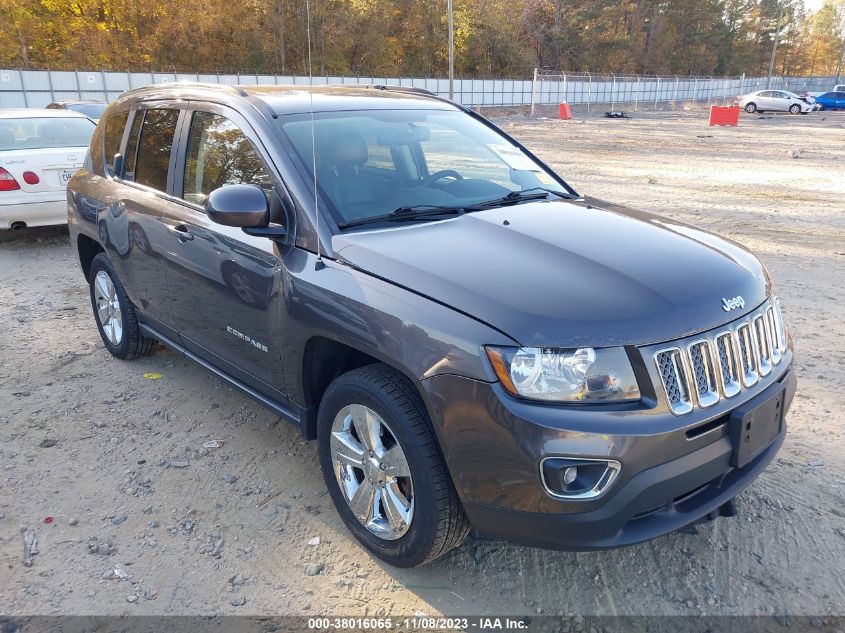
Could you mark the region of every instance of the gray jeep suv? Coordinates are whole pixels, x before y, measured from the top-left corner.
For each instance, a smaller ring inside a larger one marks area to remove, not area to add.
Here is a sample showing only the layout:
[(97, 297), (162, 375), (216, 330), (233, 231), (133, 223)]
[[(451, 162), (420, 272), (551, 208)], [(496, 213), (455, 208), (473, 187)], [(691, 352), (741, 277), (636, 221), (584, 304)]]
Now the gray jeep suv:
[(735, 243), (681, 223), (581, 196), (523, 146), (471, 110), (418, 90), (382, 87), (232, 87), (173, 84), (128, 91), (109, 106), (92, 140), (89, 159), (68, 186), (70, 233), (90, 290), (95, 319), (106, 348), (119, 359), (149, 354), (156, 340), (184, 354), (295, 424), (316, 444), (326, 485), (342, 520), (367, 550), (395, 566), (423, 565), (460, 544), (471, 527), (479, 534), (548, 548), (607, 549), (657, 537), (702, 519), (734, 514), (734, 497), (767, 466), (784, 440), (785, 416), (795, 390), (791, 342), (767, 271), (757, 258)]

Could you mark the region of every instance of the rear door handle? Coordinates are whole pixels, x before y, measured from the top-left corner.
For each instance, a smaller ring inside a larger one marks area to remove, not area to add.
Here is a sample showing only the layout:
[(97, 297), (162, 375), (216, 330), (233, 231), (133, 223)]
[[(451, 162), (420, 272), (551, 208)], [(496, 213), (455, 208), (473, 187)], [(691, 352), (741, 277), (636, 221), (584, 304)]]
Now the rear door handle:
[(167, 230), (171, 233), (175, 235), (181, 242), (185, 242), (194, 239), (194, 235), (189, 232), (188, 227), (183, 224), (173, 226), (171, 225), (166, 225)]

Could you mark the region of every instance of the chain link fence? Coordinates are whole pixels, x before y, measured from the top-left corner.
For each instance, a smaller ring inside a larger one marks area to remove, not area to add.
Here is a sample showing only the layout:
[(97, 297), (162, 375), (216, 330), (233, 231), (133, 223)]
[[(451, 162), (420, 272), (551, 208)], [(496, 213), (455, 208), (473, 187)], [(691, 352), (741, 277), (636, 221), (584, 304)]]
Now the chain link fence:
[(639, 110), (677, 109), (703, 106), (732, 104), (737, 96), (764, 89), (786, 90), (800, 94), (804, 92), (824, 92), (833, 88), (834, 77), (745, 77), (651, 76), (578, 73), (561, 73), (538, 70), (534, 74), (531, 107), (532, 114), (549, 111), (564, 101), (574, 108), (589, 111), (595, 107), (612, 110), (624, 107)]
[[(555, 109), (560, 102), (566, 101), (577, 108), (589, 110), (596, 106), (612, 109), (624, 106), (635, 110), (686, 107), (690, 104), (719, 104), (731, 102), (738, 95), (768, 87), (798, 92), (831, 90), (834, 78), (771, 78), (655, 76), (627, 76), (559, 73), (537, 70), (531, 79), (454, 79), (453, 98), (457, 103), (476, 108), (530, 108), (532, 112)], [(0, 69), (0, 107), (43, 107), (53, 101), (89, 100), (110, 101), (126, 90), (156, 84), (188, 81), (232, 85), (309, 85), (343, 84), (360, 85), (379, 84), (421, 88), (444, 97), (449, 97), (449, 81), (445, 78), (357, 77), (314, 77), (250, 74), (84, 71), (57, 71)]]

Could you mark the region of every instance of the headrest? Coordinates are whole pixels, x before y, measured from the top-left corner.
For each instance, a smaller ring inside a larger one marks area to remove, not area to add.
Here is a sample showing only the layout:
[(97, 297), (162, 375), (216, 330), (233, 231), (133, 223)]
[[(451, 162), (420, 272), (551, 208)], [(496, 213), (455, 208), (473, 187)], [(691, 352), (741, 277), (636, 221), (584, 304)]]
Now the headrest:
[(334, 166), (339, 167), (347, 167), (351, 166), (362, 165), (368, 161), (368, 151), (366, 143), (363, 138), (359, 133), (352, 130), (344, 130), (335, 134), (329, 139), (331, 160)]

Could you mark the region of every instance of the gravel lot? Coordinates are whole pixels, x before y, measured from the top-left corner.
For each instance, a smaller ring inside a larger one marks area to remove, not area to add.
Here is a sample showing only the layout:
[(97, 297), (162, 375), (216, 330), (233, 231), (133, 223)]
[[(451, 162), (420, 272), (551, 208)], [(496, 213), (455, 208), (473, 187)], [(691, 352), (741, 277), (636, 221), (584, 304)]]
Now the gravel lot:
[[(33, 230), (0, 237), (0, 579), (0, 614), (440, 614), (844, 614), (845, 602), (845, 438), (841, 397), (845, 362), (845, 114), (825, 113), (807, 116), (742, 117), (739, 129), (707, 128), (705, 113), (655, 113), (624, 120), (500, 120), (507, 130), (564, 174), (579, 191), (680, 219), (736, 239), (760, 255), (774, 275), (796, 343), (799, 390), (789, 417), (789, 434), (780, 456), (740, 498), (740, 517), (717, 521), (623, 550), (599, 553), (550, 552), (498, 542), (471, 541), (444, 559), (419, 570), (398, 570), (376, 563), (352, 541), (332, 507), (320, 477), (315, 446), (301, 441), (294, 428), (163, 346), (152, 356), (130, 364), (110, 358), (97, 336), (85, 285), (63, 229)], [(38, 553), (26, 564), (24, 554), (25, 529), (36, 535)], [(142, 377), (147, 371), (162, 374), (156, 381)], [(214, 439), (223, 443), (220, 448), (203, 448)]]

